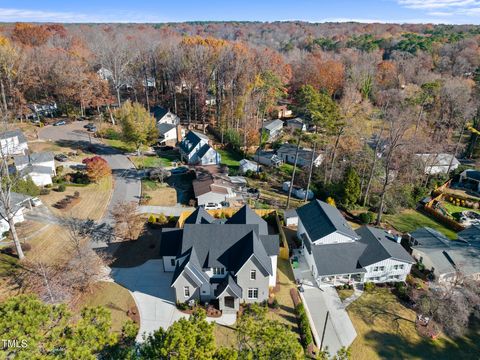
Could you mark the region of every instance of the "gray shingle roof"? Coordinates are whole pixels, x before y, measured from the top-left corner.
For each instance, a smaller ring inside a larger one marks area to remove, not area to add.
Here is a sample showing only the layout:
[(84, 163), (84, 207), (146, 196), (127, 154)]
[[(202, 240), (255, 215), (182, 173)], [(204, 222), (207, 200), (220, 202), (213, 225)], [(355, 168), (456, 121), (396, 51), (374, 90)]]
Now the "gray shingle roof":
[(160, 256), (177, 256), (180, 250), (181, 246), (183, 230), (176, 228), (163, 228), (161, 235), (160, 252)]
[(263, 128), (269, 131), (270, 131), (283, 128), (284, 123), (283, 122), (282, 120), (278, 119), (275, 120), (267, 121), (263, 123)]
[(40, 166), (28, 164), (25, 168), (21, 170), (21, 176), (26, 176), (33, 173), (44, 174), (48, 175), (52, 175), (52, 168), (45, 166)]
[(185, 224), (209, 224), (213, 222), (214, 222), (215, 218), (207, 212), (204, 208), (200, 207), (198, 207), (193, 213), (188, 216), (184, 223)]
[(297, 209), (298, 216), (305, 228), (311, 240), (315, 241), (328, 235), (337, 232), (353, 239), (357, 239), (360, 237), (353, 230), (341, 214), (338, 209), (320, 200), (314, 200), (309, 203)]
[(221, 296), (221, 294), (225, 292), (225, 291), (229, 291), (237, 297), (240, 298), (242, 297), (242, 289), (235, 281), (230, 274), (228, 274), (225, 280), (221, 283), (219, 285), (215, 291), (215, 297), (217, 298)]
[(367, 247), (359, 259), (360, 264), (364, 267), (387, 259), (392, 259), (409, 263), (415, 263), (414, 260), (402, 246), (401, 244), (396, 243), (394, 237), (385, 230), (368, 226), (364, 226), (356, 230), (357, 234), (362, 238), (359, 241), (367, 245)]
[(185, 224), (184, 229), (181, 253), (185, 253), (193, 247), (195, 247), (199, 262), (202, 268), (224, 267), (231, 271), (237, 271), (254, 252), (256, 256), (262, 264), (271, 274), (271, 264), (263, 244), (257, 237), (258, 225), (230, 224)]
[[(185, 152), (188, 154), (203, 140), (208, 142), (209, 140), (207, 136), (198, 132), (192, 130), (187, 133), (185, 137), (180, 144), (180, 148)], [(189, 144), (188, 148), (187, 144)]]
[(165, 134), (171, 130), (177, 127), (175, 126), (177, 125), (166, 123), (161, 123), (157, 125), (157, 128), (160, 135), (164, 135)]
[(27, 143), (27, 140), (23, 133), (19, 130), (9, 130), (11, 131), (7, 131), (0, 133), (0, 139), (7, 139), (15, 137), (19, 138), (18, 139), (19, 143)]
[(466, 229), (459, 232), (458, 235), (459, 239), (461, 239), (468, 242), (473, 246), (480, 246), (480, 225), (471, 225), (470, 227)]
[(260, 235), (259, 237), (268, 255), (269, 256), (273, 256), (278, 255), (279, 251), (280, 244), (279, 243), (279, 236), (277, 235)]
[(336, 275), (357, 273), (361, 273), (367, 271), (360, 265), (358, 260), (368, 245), (357, 241), (352, 242), (324, 245), (312, 246), (312, 252), (319, 276), (328, 275)]
[(226, 224), (253, 224), (258, 225), (258, 235), (268, 235), (268, 226), (267, 222), (263, 219), (249, 207), (245, 205), (235, 213), (231, 218), (227, 220)]
[(412, 246), (412, 248), (442, 248), (450, 246), (451, 242), (446, 236), (439, 232), (431, 228), (427, 227), (423, 227), (411, 233), (411, 236), (418, 244)]
[(54, 154), (51, 152), (40, 152), (36, 153), (33, 153), (28, 155), (14, 156), (14, 161), (16, 166), (19, 166), (29, 164), (35, 165), (36, 164), (45, 162), (54, 161)]

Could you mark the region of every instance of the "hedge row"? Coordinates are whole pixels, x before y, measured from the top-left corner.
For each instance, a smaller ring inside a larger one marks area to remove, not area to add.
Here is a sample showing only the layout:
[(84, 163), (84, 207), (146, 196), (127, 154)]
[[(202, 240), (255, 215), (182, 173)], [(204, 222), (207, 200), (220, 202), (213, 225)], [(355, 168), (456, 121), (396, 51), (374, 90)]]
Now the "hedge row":
[(297, 313), (301, 335), (302, 340), (304, 348), (307, 349), (309, 345), (313, 343), (313, 339), (311, 330), (308, 318), (303, 304), (299, 303), (295, 308)]

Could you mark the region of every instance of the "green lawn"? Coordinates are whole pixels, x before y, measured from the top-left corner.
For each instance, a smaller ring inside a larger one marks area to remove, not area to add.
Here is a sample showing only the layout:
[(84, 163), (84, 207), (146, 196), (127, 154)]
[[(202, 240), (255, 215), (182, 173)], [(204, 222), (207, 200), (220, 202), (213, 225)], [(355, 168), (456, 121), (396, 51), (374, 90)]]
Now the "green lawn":
[(229, 168), (238, 169), (240, 160), (243, 159), (242, 155), (235, 151), (228, 149), (219, 149), (217, 150), (221, 156), (221, 164), (228, 166)]
[(162, 157), (152, 156), (130, 156), (130, 159), (134, 164), (136, 168), (148, 168), (165, 167), (172, 166), (172, 162), (168, 159)]
[(383, 220), (400, 232), (411, 232), (421, 227), (429, 227), (434, 229), (442, 233), (451, 239), (456, 239), (457, 237), (456, 233), (438, 222), (427, 216), (415, 210), (411, 209), (408, 209), (394, 215), (385, 215)]
[(479, 213), (480, 213), (480, 211), (475, 209), (469, 208), (464, 207), (455, 205), (449, 202), (444, 201), (443, 200), (442, 205), (451, 215), (465, 211), (473, 211)]
[(480, 345), (479, 338), (480, 332), (478, 328), (470, 330), (466, 336), (460, 338), (452, 339), (443, 336), (435, 340), (421, 337), (417, 332), (415, 326), (415, 312), (403, 306), (389, 290), (384, 288), (377, 288), (371, 293), (365, 293), (348, 307), (348, 312), (357, 333), (357, 337), (351, 346), (352, 359), (361, 360), (392, 359), (434, 359), (438, 360), (449, 359), (477, 359), (480, 352)]

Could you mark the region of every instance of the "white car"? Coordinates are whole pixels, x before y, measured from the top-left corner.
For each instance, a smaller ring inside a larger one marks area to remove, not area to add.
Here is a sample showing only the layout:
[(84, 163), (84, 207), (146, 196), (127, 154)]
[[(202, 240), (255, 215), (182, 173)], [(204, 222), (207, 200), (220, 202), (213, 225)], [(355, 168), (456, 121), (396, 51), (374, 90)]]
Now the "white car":
[(208, 203), (204, 205), (204, 209), (207, 210), (215, 210), (220, 209), (223, 207), (220, 204), (216, 203)]
[(37, 197), (35, 197), (31, 199), (31, 202), (34, 207), (37, 207), (42, 205), (42, 204), (41, 200)]

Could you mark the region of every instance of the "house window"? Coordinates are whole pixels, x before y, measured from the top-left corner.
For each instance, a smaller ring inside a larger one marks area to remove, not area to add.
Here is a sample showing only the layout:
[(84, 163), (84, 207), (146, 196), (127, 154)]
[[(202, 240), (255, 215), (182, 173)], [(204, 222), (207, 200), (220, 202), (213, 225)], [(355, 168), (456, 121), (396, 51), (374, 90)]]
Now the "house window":
[(250, 273), (250, 279), (252, 280), (256, 280), (256, 270), (251, 270)]
[(176, 261), (173, 257), (171, 260), (171, 266), (175, 266), (176, 265)]
[(379, 271), (384, 271), (385, 269), (385, 267), (384, 266), (380, 266), (379, 269)]
[(379, 271), (379, 267), (377, 266), (373, 268), (374, 273), (375, 272)]
[(213, 268), (213, 274), (216, 275), (224, 275), (225, 271), (225, 269), (223, 268)]
[(185, 286), (184, 289), (184, 296), (185, 298), (189, 298), (190, 296), (190, 291), (189, 286)]
[(248, 291), (248, 299), (258, 299), (258, 288), (249, 288)]
[(404, 269), (404, 265), (402, 264), (400, 265), (398, 265), (398, 267), (400, 270)]

